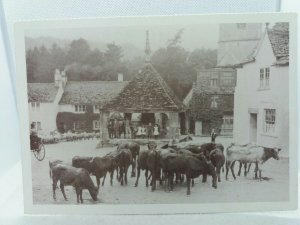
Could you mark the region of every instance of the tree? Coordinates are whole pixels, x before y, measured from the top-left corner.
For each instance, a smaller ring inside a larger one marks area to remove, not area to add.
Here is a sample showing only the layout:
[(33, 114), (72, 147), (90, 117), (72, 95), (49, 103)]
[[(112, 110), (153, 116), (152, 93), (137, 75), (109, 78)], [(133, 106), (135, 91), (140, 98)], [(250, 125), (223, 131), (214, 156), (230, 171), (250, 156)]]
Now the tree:
[(122, 47), (117, 45), (114, 43), (111, 43), (107, 44), (107, 49), (104, 54), (106, 62), (117, 63), (119, 63), (120, 62), (122, 57), (123, 57), (123, 52)]
[(77, 62), (80, 63), (84, 63), (86, 60), (87, 55), (90, 53), (90, 47), (86, 40), (81, 38), (77, 40), (73, 40), (70, 45), (70, 48), (68, 52), (68, 59), (69, 63)]

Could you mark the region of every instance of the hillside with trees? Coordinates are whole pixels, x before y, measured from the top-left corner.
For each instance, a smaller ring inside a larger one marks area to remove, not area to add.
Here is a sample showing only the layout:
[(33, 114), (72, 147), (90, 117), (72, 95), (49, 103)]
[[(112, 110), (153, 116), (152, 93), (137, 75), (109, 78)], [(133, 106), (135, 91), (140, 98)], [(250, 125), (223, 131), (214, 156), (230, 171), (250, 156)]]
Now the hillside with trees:
[[(90, 43), (84, 39), (80, 38), (69, 42), (65, 41), (61, 44), (52, 43), (51, 48), (48, 44), (36, 46), (32, 45), (32, 39), (30, 46), (26, 46), (27, 81), (32, 83), (37, 82), (53, 82), (55, 69), (58, 68), (61, 70), (65, 69), (69, 81), (97, 80), (110, 81), (117, 80), (117, 74), (120, 73), (124, 74), (124, 80), (130, 80), (138, 71), (143, 65), (145, 57), (139, 56), (131, 58), (125, 57), (124, 49), (119, 45), (115, 43), (107, 43), (104, 51), (97, 48), (92, 48)], [(215, 66), (217, 62), (217, 51), (208, 49), (195, 49), (192, 51), (188, 51), (181, 46), (181, 37), (184, 33), (184, 29), (180, 29), (175, 35), (173, 39), (168, 40), (168, 44), (152, 53), (151, 61), (153, 65), (170, 86), (180, 99), (184, 98), (192, 86), (192, 83), (196, 81), (196, 68), (210, 68)], [(126, 52), (132, 50), (137, 53), (137, 48), (132, 48), (127, 45)]]

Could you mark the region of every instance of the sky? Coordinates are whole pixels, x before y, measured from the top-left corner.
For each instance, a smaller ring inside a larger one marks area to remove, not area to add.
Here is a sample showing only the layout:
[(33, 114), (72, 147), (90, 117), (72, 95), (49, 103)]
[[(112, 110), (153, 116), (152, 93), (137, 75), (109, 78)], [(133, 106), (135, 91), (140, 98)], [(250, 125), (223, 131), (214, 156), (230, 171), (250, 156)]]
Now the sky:
[(151, 50), (154, 51), (162, 47), (166, 47), (168, 40), (173, 38), (178, 31), (183, 28), (182, 41), (181, 46), (190, 51), (196, 48), (216, 49), (218, 40), (219, 28), (218, 24), (196, 24), (198, 25), (152, 26), (133, 26), (88, 28), (64, 29), (46, 29), (26, 30), (26, 36), (28, 37), (35, 38), (43, 36), (69, 40), (83, 38), (89, 41), (107, 43), (115, 42), (117, 44), (130, 43), (140, 49), (145, 49), (146, 30), (149, 30), (149, 35)]

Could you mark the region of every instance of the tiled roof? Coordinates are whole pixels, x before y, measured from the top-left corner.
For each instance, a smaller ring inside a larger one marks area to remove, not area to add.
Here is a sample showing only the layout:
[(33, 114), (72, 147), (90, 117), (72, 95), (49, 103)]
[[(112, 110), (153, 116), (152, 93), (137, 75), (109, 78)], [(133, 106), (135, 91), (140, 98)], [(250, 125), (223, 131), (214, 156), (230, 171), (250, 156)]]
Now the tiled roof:
[(147, 63), (133, 79), (129, 83), (120, 93), (119, 95), (105, 105), (105, 108), (111, 109), (123, 112), (144, 112), (167, 111), (175, 111), (177, 112), (186, 110), (183, 104), (178, 98), (167, 84), (150, 63)]
[(27, 84), (28, 92), (28, 102), (53, 102), (57, 93), (58, 89), (59, 88), (55, 87), (54, 83), (29, 83)]
[(275, 57), (276, 55), (277, 61), (275, 64), (280, 65), (288, 64), (289, 62), (289, 24), (287, 23), (276, 23), (273, 27), (272, 29), (268, 29), (268, 35)]
[(101, 106), (119, 94), (120, 92), (128, 82), (108, 81), (71, 81), (67, 83), (65, 88), (64, 93), (59, 103), (60, 104), (92, 104)]

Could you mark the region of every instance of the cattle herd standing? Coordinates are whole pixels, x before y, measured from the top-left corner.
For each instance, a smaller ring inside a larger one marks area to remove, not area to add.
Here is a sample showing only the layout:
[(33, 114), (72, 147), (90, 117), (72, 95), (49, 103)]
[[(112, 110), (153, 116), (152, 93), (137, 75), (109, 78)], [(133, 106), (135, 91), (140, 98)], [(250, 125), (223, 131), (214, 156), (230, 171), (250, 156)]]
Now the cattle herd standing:
[[(257, 172), (259, 172), (259, 179), (265, 179), (262, 176), (262, 169), (265, 162), (270, 158), (279, 159), (278, 153), (281, 149), (273, 148), (267, 148), (250, 144), (246, 145), (239, 145), (231, 144), (225, 151), (223, 144), (213, 143), (200, 143), (188, 136), (180, 140), (172, 140), (167, 144), (159, 147), (155, 141), (148, 141), (146, 149), (140, 149), (140, 145), (133, 141), (120, 142), (115, 150), (102, 157), (85, 157), (73, 156), (71, 165), (61, 160), (49, 161), (50, 176), (52, 179), (53, 197), (56, 201), (55, 191), (59, 180), (61, 190), (65, 200), (68, 200), (64, 191), (64, 186), (69, 185), (75, 188), (78, 203), (83, 202), (82, 197), (82, 190), (87, 188), (93, 200), (97, 201), (97, 196), (100, 189), (100, 178), (104, 186), (106, 175), (110, 174), (110, 184), (113, 185), (113, 180), (114, 172), (116, 172), (117, 181), (122, 185), (127, 185), (127, 172), (131, 165), (131, 177), (136, 177), (135, 187), (138, 187), (141, 170), (145, 171), (146, 186), (151, 186), (151, 192), (156, 190), (157, 181), (164, 186), (165, 191), (172, 191), (175, 183), (179, 183), (186, 182), (187, 190), (187, 195), (191, 195), (190, 186), (194, 184), (194, 179), (202, 175), (202, 182), (206, 182), (208, 175), (212, 177), (212, 187), (217, 189), (217, 182), (221, 182), (220, 174), (226, 166), (226, 181), (228, 178), (228, 172), (230, 169), (235, 180), (234, 165), (237, 160), (240, 164), (240, 171), (243, 164), (245, 168), (245, 177), (249, 171), (251, 163), (255, 164), (255, 178), (257, 178)], [(96, 176), (97, 186), (95, 186), (90, 176)]]

